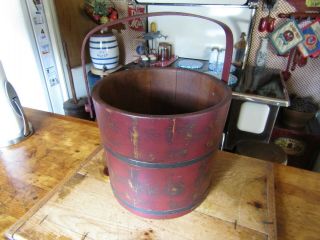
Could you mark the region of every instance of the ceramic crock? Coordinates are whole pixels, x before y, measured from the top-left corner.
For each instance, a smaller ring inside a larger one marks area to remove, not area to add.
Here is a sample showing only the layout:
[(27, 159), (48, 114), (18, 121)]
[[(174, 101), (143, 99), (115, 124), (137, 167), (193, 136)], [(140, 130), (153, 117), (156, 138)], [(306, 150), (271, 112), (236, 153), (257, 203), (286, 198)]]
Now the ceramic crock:
[(113, 34), (109, 33), (107, 34), (97, 34), (90, 37), (89, 47), (91, 60), (92, 60), (93, 65), (96, 69), (105, 70), (110, 70), (115, 68), (118, 67), (119, 63), (119, 50), (117, 40), (116, 38)]

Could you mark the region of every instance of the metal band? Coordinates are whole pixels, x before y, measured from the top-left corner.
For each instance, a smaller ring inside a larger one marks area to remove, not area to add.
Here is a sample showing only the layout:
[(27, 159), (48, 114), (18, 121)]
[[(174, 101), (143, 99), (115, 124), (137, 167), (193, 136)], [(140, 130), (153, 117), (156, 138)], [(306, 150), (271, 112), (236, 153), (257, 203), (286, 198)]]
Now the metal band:
[(157, 168), (161, 169), (168, 168), (174, 168), (185, 167), (207, 159), (213, 155), (214, 151), (214, 150), (211, 151), (199, 157), (191, 159), (192, 160), (187, 161), (170, 163), (159, 163), (147, 162), (124, 156), (116, 152), (115, 152), (105, 145), (104, 146), (105, 150), (111, 154), (116, 158), (122, 161), (131, 165), (148, 168)]
[(178, 209), (168, 210), (156, 211), (158, 210), (150, 210), (136, 207), (132, 205), (123, 199), (119, 197), (111, 183), (110, 181), (110, 183), (111, 187), (116, 198), (120, 203), (126, 207), (135, 211), (140, 212), (144, 214), (148, 214), (152, 215), (161, 216), (175, 214), (181, 213), (186, 211), (190, 211), (197, 207), (204, 199), (207, 195), (209, 191), (210, 187), (210, 184), (202, 196), (202, 197), (190, 205), (186, 207)]

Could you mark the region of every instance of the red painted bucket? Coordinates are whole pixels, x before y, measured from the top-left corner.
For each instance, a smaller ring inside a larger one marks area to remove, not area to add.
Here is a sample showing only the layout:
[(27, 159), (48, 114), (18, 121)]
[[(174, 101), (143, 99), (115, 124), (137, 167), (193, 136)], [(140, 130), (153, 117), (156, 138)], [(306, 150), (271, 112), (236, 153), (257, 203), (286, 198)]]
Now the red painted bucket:
[(171, 218), (183, 215), (191, 211), (203, 201), (209, 189), (211, 178), (212, 156), (217, 149), (220, 141), (231, 99), (231, 91), (223, 82), (203, 73), (181, 69), (169, 68), (160, 69), (156, 68), (129, 70), (114, 73), (106, 77), (97, 84), (93, 90), (93, 100), (103, 145), (106, 152), (106, 159), (109, 172), (111, 185), (115, 196), (121, 205), (137, 215), (150, 218)]

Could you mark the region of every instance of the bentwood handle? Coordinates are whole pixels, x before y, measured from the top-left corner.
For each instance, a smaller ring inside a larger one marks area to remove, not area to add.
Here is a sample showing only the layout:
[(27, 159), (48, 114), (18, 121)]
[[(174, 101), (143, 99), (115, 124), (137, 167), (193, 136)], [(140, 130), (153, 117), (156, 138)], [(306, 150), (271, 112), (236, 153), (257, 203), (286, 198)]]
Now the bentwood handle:
[(153, 13), (148, 13), (137, 15), (115, 20), (102, 25), (100, 25), (92, 29), (85, 37), (82, 44), (81, 51), (81, 61), (88, 99), (88, 107), (90, 114), (91, 118), (93, 118), (93, 105), (89, 87), (85, 64), (85, 48), (89, 38), (94, 34), (101, 30), (118, 24), (125, 23), (138, 18), (142, 18), (162, 16), (176, 16), (193, 17), (202, 19), (207, 20), (216, 24), (217, 24), (224, 30), (226, 38), (226, 48), (223, 68), (222, 73), (222, 80), (227, 83), (228, 81), (230, 70), (232, 58), (233, 48), (233, 35), (231, 29), (225, 24), (217, 20), (207, 17), (188, 13), (174, 12), (157, 12)]

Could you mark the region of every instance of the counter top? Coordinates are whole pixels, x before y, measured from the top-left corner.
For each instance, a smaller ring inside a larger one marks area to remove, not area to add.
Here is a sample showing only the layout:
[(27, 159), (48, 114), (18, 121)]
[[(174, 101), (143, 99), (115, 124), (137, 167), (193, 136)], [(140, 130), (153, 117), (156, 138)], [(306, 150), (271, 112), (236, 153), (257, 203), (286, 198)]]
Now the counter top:
[(33, 125), (35, 133), (24, 141), (10, 147), (0, 148), (0, 187), (1, 191), (0, 198), (0, 240), (2, 238), (4, 231), (21, 217), (38, 201), (57, 185), (69, 172), (73, 172), (75, 167), (77, 167), (100, 144), (99, 135), (96, 123), (34, 110), (26, 109), (27, 118)]
[[(1, 190), (0, 201), (1, 206), (0, 228), (1, 234), (20, 218), (37, 202), (64, 179), (67, 175), (80, 165), (99, 145), (99, 132), (96, 124), (92, 122), (61, 116), (34, 110), (27, 109), (26, 112), (29, 120), (35, 128), (35, 134), (19, 144), (5, 148), (0, 148), (0, 186)], [(278, 239), (317, 239), (320, 235), (320, 174), (281, 165), (274, 165), (276, 193), (275, 197), (278, 235)], [(223, 152), (218, 152), (220, 156), (228, 155), (241, 160), (246, 158)]]

